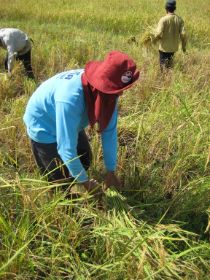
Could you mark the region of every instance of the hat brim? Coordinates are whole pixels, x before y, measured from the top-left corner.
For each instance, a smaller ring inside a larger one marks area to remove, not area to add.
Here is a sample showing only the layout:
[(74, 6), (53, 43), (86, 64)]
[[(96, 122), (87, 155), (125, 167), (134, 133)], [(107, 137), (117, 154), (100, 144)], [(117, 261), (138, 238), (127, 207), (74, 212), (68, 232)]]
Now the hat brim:
[(85, 74), (90, 85), (97, 89), (98, 90), (106, 94), (116, 94), (121, 92), (129, 88), (133, 85), (133, 83), (137, 81), (140, 75), (139, 71), (136, 71), (134, 74), (131, 82), (125, 86), (120, 88), (111, 90), (107, 88), (106, 87), (106, 82), (109, 83), (111, 82), (109, 80), (101, 79), (97, 78), (97, 71), (100, 66), (101, 66), (102, 62), (98, 61), (91, 61), (85, 65)]

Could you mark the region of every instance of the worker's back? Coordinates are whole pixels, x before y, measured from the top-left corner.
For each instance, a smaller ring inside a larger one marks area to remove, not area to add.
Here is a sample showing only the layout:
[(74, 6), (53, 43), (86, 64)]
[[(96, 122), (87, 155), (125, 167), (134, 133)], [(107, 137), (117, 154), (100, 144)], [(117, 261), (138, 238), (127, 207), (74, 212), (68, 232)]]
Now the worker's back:
[(183, 20), (178, 16), (174, 14), (167, 14), (167, 15), (161, 18), (159, 23), (159, 27), (161, 30), (161, 38), (159, 42), (159, 50), (163, 51), (164, 52), (175, 52), (178, 50), (179, 46), (180, 38), (180, 34), (184, 32), (183, 28), (184, 24)]

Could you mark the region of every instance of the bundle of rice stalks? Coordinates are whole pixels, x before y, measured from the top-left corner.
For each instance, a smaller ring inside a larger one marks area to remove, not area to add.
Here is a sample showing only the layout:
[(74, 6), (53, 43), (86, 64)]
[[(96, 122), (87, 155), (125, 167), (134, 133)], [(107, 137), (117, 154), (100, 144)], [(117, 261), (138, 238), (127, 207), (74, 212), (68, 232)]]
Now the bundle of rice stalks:
[(146, 47), (149, 47), (153, 45), (155, 41), (155, 37), (153, 32), (152, 31), (148, 31), (148, 30), (144, 32), (140, 40), (140, 44), (141, 44)]
[(110, 209), (115, 209), (115, 210), (117, 213), (128, 212), (130, 211), (130, 207), (127, 203), (126, 199), (123, 195), (119, 193), (115, 187), (110, 187), (106, 192), (106, 202), (107, 209), (112, 210)]

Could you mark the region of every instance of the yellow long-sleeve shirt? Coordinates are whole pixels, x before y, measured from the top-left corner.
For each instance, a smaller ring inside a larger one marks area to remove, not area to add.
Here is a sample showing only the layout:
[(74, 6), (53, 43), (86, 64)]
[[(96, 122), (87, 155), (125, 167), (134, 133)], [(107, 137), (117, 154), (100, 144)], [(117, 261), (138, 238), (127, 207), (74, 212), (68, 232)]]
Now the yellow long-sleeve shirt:
[(155, 34), (155, 40), (159, 40), (159, 50), (165, 52), (175, 52), (178, 50), (180, 41), (181, 39), (182, 49), (184, 52), (186, 49), (186, 36), (183, 19), (175, 14), (168, 13), (167, 15), (161, 18), (158, 24)]

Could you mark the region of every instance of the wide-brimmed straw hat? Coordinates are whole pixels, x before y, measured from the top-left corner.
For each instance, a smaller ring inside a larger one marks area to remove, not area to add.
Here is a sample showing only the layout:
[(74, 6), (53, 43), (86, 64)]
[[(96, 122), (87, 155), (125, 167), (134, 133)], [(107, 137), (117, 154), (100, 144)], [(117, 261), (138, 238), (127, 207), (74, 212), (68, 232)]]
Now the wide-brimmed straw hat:
[(91, 61), (86, 64), (85, 69), (85, 74), (90, 85), (102, 92), (108, 94), (116, 94), (131, 87), (134, 82), (139, 78), (139, 71), (137, 71), (135, 62), (126, 54), (119, 51), (110, 51), (106, 57), (103, 61)]

